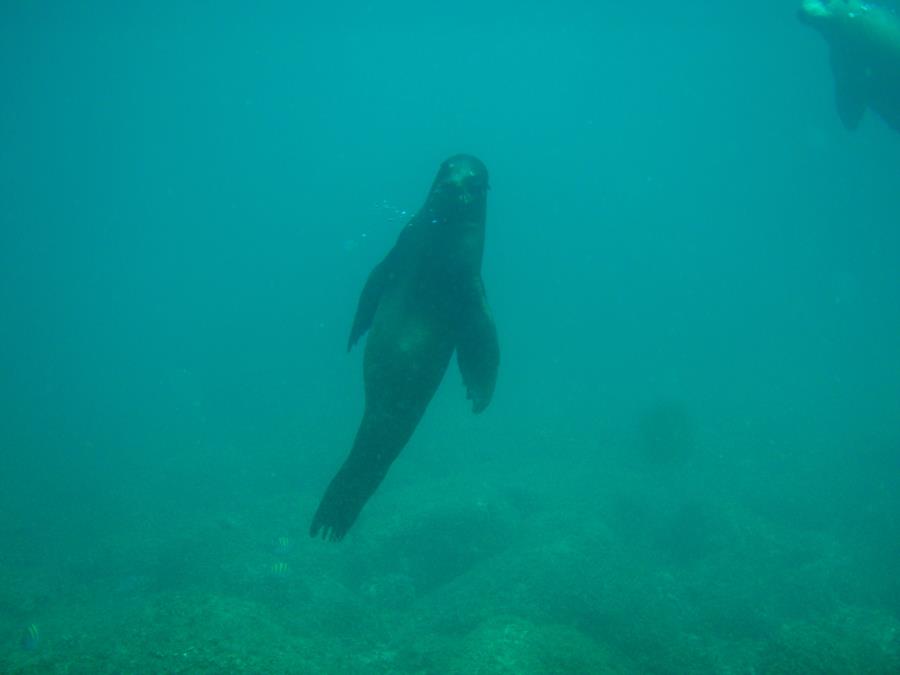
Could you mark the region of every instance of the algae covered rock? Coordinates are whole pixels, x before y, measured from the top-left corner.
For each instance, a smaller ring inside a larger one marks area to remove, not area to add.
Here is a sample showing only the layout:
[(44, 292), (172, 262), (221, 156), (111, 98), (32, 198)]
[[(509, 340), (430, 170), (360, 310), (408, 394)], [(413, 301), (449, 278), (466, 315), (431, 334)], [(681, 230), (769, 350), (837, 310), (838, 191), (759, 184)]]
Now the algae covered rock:
[(457, 675), (522, 675), (569, 672), (596, 673), (621, 673), (630, 670), (620, 660), (616, 661), (607, 649), (572, 628), (556, 625), (538, 625), (518, 617), (510, 616), (499, 616), (482, 623), (465, 637), (443, 667), (441, 671)]
[(773, 674), (806, 673), (900, 673), (900, 622), (894, 617), (876, 610), (846, 607), (827, 618), (816, 622), (795, 621), (785, 624), (776, 638), (767, 644), (761, 658), (759, 671)]

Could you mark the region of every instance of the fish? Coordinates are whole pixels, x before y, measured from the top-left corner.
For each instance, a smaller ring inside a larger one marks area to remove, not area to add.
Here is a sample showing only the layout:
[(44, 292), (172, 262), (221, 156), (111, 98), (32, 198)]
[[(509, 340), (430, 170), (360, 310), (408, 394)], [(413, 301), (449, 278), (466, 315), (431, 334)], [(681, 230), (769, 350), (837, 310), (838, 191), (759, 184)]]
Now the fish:
[(288, 555), (293, 549), (293, 542), (288, 536), (280, 536), (275, 540), (274, 552), (278, 555)]
[(274, 563), (271, 567), (271, 574), (276, 578), (285, 578), (288, 574), (290, 570), (288, 564), (282, 561), (279, 561)]
[(22, 636), (21, 643), (22, 648), (27, 651), (36, 651), (40, 644), (40, 632), (38, 626), (32, 622), (26, 628)]

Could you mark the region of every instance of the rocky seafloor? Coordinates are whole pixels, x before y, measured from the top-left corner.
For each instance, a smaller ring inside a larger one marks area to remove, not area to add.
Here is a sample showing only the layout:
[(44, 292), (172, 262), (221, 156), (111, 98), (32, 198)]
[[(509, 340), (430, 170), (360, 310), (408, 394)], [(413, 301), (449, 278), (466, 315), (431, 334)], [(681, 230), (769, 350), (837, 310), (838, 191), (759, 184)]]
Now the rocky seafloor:
[[(305, 531), (316, 495), (241, 496), (228, 506), (145, 512), (136, 506), (114, 524), (99, 515), (89, 529), (64, 520), (40, 534), (7, 522), (0, 533), (0, 672), (9, 673), (643, 673), (900, 673), (900, 590), (889, 542), (859, 532), (859, 525), (815, 517), (814, 507), (754, 504), (752, 499), (711, 488), (701, 475), (690, 479), (634, 471), (594, 478), (576, 466), (567, 477), (533, 468), (512, 472), (487, 463), (479, 482), (462, 475), (409, 481), (401, 474), (373, 501), (350, 536), (339, 546), (307, 538)], [(23, 643), (23, 631), (32, 623), (40, 629), (37, 645)]]

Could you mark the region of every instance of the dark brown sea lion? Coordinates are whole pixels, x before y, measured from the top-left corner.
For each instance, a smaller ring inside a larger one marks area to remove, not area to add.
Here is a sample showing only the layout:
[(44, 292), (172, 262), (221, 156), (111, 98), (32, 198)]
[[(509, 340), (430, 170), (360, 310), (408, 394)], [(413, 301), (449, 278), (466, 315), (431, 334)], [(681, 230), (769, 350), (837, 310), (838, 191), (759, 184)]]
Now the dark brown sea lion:
[(492, 398), (499, 361), (499, 349), (495, 326), (485, 296), (481, 272), (484, 243), (488, 173), (482, 161), (467, 155), (457, 155), (443, 162), (424, 205), (401, 232), (391, 252), (372, 270), (360, 297), (348, 344), (348, 350), (371, 328), (364, 356), (365, 409), (351, 452), (327, 488), (312, 521), (309, 534), (335, 541), (342, 540), (412, 435), (442, 379), (454, 350), (475, 414), (484, 410)]

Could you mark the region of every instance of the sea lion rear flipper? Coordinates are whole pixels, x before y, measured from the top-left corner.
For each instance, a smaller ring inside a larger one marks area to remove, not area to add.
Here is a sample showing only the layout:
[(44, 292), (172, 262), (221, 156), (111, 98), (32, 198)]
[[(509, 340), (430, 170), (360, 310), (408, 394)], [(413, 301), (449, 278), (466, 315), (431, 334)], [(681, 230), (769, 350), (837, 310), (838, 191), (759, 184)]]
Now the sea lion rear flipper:
[(317, 537), (321, 533), (324, 539), (334, 541), (342, 540), (355, 521), (366, 502), (378, 487), (388, 467), (372, 466), (373, 462), (380, 461), (378, 453), (356, 453), (352, 454), (331, 481), (314, 515), (309, 531), (311, 537)]
[(394, 246), (385, 258), (373, 268), (361, 293), (348, 342), (348, 352), (355, 344), (371, 327), (379, 303), (385, 289), (393, 275), (393, 270), (397, 262), (411, 246), (412, 232), (412, 226), (407, 226), (400, 234)]
[(457, 360), (467, 391), (467, 397), (473, 401), (473, 412), (477, 414), (484, 410), (490, 402), (495, 386), (499, 362), (499, 347), (496, 329), (480, 279), (475, 295), (463, 310), (463, 320), (460, 327), (456, 346)]
[(845, 128), (852, 131), (857, 128), (864, 114), (867, 104), (867, 100), (865, 88), (865, 73), (860, 71), (859, 67), (854, 65), (854, 61), (852, 55), (843, 50), (831, 49), (831, 64), (835, 87), (835, 100), (839, 116)]

